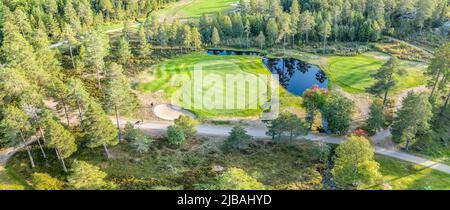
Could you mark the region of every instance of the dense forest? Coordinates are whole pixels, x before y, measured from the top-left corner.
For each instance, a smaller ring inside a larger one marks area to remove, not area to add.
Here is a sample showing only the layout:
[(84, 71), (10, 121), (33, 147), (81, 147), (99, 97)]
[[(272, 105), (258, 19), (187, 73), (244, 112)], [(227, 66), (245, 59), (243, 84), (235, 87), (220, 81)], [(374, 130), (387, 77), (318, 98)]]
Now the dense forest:
[[(111, 121), (110, 116), (114, 116), (118, 126), (120, 117), (134, 112), (139, 103), (131, 85), (130, 78), (139, 62), (151, 62), (158, 59), (165, 49), (184, 54), (207, 47), (231, 47), (268, 49), (280, 47), (291, 48), (315, 44), (318, 52), (332, 54), (328, 46), (332, 43), (367, 43), (378, 42), (386, 36), (402, 39), (419, 34), (436, 34), (448, 42), (448, 28), (443, 27), (450, 19), (450, 2), (446, 0), (241, 0), (235, 9), (213, 15), (205, 15), (197, 19), (173, 19), (153, 13), (176, 0), (2, 0), (0, 4), (1, 47), (0, 52), (0, 147), (24, 144), (33, 169), (35, 165), (27, 140), (35, 137), (44, 157), (49, 148), (54, 153), (64, 172), (68, 171), (64, 161), (81, 149), (90, 148), (100, 148), (110, 158), (109, 147), (119, 144), (128, 135)], [(392, 133), (396, 143), (408, 146), (414, 143), (426, 149), (434, 145), (448, 147), (449, 83), (449, 63), (450, 43), (436, 47), (425, 74), (431, 94), (409, 94), (396, 118), (391, 114)], [(348, 132), (351, 121), (351, 101), (342, 96), (329, 95), (313, 88), (310, 96), (305, 95), (303, 103), (307, 105), (308, 123), (312, 125), (319, 99), (327, 102), (324, 113), (328, 119), (339, 118), (330, 124), (333, 134), (344, 135)], [(400, 74), (397, 59), (391, 58), (374, 76), (375, 84), (366, 91), (377, 96), (384, 95), (384, 101), (372, 104), (370, 116), (364, 128), (372, 134), (386, 128), (384, 110), (389, 104), (387, 97), (389, 92), (395, 85), (394, 77)], [(294, 114), (282, 116), (271, 124), (269, 132), (274, 138), (286, 132), (290, 125), (306, 126)], [(140, 149), (149, 147), (150, 140), (132, 128), (128, 128)], [(171, 127), (168, 132), (175, 144), (186, 140), (177, 127)], [(122, 33), (111, 37), (104, 33), (110, 26), (123, 27)], [(242, 129), (234, 129), (236, 133), (250, 139)], [(90, 167), (76, 161), (72, 168)], [(49, 48), (54, 43), (60, 43), (62, 48)], [(74, 113), (78, 115), (73, 120), (69, 115)], [(189, 121), (180, 124), (195, 124)], [(291, 139), (295, 128), (291, 128)]]
[[(215, 27), (221, 39), (226, 40), (233, 38), (250, 38), (261, 41), (259, 35), (264, 35), (269, 45), (282, 40), (296, 43), (297, 40), (308, 41), (323, 41), (327, 39), (338, 41), (375, 41), (380, 39), (382, 34), (400, 37), (405, 37), (413, 33), (433, 30), (440, 27), (449, 17), (449, 2), (445, 0), (348, 0), (303, 0), (299, 1), (285, 0), (241, 0), (237, 11), (229, 14), (218, 14), (215, 18), (202, 17), (198, 23), (203, 37), (203, 42), (210, 43)], [(39, 28), (45, 30), (51, 40), (56, 41), (61, 39), (66, 25), (70, 26), (74, 32), (80, 35), (86, 33), (91, 29), (106, 23), (126, 20), (151, 19), (150, 13), (174, 0), (123, 0), (119, 1), (105, 0), (29, 0), (25, 1), (7, 0), (3, 2), (5, 18), (9, 12), (25, 37), (30, 37), (33, 31)], [(151, 28), (150, 32), (158, 32), (157, 28)], [(449, 32), (444, 30), (444, 34)]]

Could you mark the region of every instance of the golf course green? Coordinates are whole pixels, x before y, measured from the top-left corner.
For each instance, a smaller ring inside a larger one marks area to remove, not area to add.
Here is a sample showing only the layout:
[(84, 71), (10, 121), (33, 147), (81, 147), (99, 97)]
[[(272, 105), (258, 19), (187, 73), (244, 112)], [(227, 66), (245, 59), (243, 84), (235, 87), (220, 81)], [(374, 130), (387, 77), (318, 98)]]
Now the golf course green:
[(191, 18), (198, 17), (204, 14), (206, 15), (229, 10), (233, 8), (233, 4), (239, 2), (236, 0), (182, 0), (177, 2), (172, 5), (166, 7), (157, 13), (166, 17), (187, 18)]
[[(260, 57), (254, 56), (213, 56), (202, 53), (197, 53), (189, 55), (183, 56), (165, 61), (155, 67), (151, 75), (154, 79), (151, 81), (137, 84), (137, 90), (145, 92), (150, 92), (163, 91), (168, 100), (175, 98), (172, 102), (184, 108), (192, 111), (200, 117), (213, 117), (217, 116), (226, 117), (243, 117), (258, 116), (263, 110), (259, 107), (268, 101), (260, 97), (263, 92), (267, 93), (268, 82), (264, 84), (259, 83), (263, 80), (257, 80), (258, 84), (252, 83), (250, 80), (261, 77), (270, 78), (270, 73), (263, 64)], [(212, 98), (212, 103), (208, 103), (205, 98)], [(236, 79), (237, 83), (229, 84), (232, 79)], [(263, 88), (257, 88), (252, 86), (260, 84)], [(203, 99), (199, 100), (198, 93)], [(201, 81), (200, 76), (204, 78)], [(232, 84), (234, 88), (230, 88)], [(242, 99), (245, 98), (245, 103)]]
[[(356, 56), (332, 56), (327, 58), (327, 63), (325, 67), (327, 75), (329, 76), (332, 84), (336, 84), (341, 87), (347, 92), (352, 93), (362, 93), (375, 82), (371, 75), (377, 72), (378, 69), (387, 61), (385, 57), (378, 55), (378, 53), (367, 53)], [(426, 67), (423, 63), (401, 60), (399, 62), (399, 67), (403, 73), (401, 76), (396, 76), (396, 85), (390, 94), (394, 94), (401, 90), (422, 85), (425, 83), (421, 78), (423, 77), (423, 72)]]

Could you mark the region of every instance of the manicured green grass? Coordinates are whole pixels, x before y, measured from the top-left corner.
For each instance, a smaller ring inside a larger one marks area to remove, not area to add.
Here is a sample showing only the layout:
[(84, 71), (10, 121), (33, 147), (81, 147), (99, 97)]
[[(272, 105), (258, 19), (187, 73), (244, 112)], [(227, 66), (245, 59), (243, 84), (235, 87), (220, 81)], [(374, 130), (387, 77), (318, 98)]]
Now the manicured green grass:
[(231, 4), (239, 2), (236, 0), (182, 0), (178, 2), (171, 5), (167, 5), (163, 10), (159, 11), (159, 14), (167, 17), (186, 18), (198, 17), (204, 14), (213, 14), (215, 13), (229, 10), (233, 8)]
[[(337, 84), (346, 91), (352, 93), (360, 93), (365, 92), (365, 89), (373, 84), (374, 80), (371, 76), (371, 74), (375, 73), (386, 61), (384, 57), (378, 56), (374, 53), (370, 53), (351, 57), (337, 56), (332, 56), (327, 59), (326, 70), (327, 74), (330, 78), (331, 83)], [(393, 94), (401, 90), (421, 85), (425, 83), (422, 72), (427, 67), (422, 63), (401, 60), (399, 63), (399, 68), (404, 70), (405, 74), (396, 78), (397, 82), (396, 86), (390, 94)]]
[(433, 189), (434, 190), (450, 190), (450, 174), (442, 172), (422, 166), (413, 164), (403, 161), (395, 159), (382, 156), (376, 156), (376, 160), (380, 163), (380, 171), (383, 177), (383, 181), (389, 184), (393, 189), (400, 190), (406, 189), (413, 190)]
[[(258, 116), (262, 111), (260, 107), (268, 100), (261, 101), (254, 95), (268, 90), (265, 87), (263, 91), (256, 87), (250, 87), (252, 84), (240, 85), (237, 83), (233, 94), (233, 89), (227, 87), (231, 76), (237, 79), (256, 77), (263, 76), (270, 79), (270, 73), (263, 64), (260, 57), (246, 56), (213, 56), (202, 53), (197, 53), (189, 55), (183, 56), (165, 61), (156, 66), (152, 76), (154, 80), (137, 84), (137, 90), (145, 92), (150, 92), (163, 91), (168, 100), (175, 98), (171, 102), (190, 110), (197, 114), (200, 117), (239, 117)], [(198, 94), (202, 94), (200, 98), (212, 98), (212, 102), (218, 102), (218, 106), (211, 106), (214, 104), (199, 100)], [(208, 96), (207, 94), (214, 94), (213, 90), (223, 99)], [(232, 102), (235, 109), (230, 109), (226, 104)], [(198, 79), (200, 72), (203, 77), (203, 82)], [(200, 102), (200, 108), (194, 104)], [(243, 106), (239, 106), (238, 102), (243, 102)], [(211, 81), (219, 81), (216, 84)], [(190, 92), (191, 97), (183, 97), (189, 95)], [(217, 77), (217, 80), (212, 79)], [(267, 87), (267, 82), (264, 86)], [(199, 84), (198, 88), (195, 87)]]

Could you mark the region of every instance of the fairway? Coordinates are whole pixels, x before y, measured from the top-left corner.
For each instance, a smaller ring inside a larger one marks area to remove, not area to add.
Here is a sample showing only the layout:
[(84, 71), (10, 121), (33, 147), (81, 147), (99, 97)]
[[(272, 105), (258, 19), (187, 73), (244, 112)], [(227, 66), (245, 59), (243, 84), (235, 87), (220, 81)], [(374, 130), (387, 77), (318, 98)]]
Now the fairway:
[(168, 18), (189, 18), (198, 17), (204, 14), (213, 14), (215, 13), (229, 10), (233, 8), (232, 4), (239, 2), (236, 0), (182, 0), (169, 6), (167, 6), (157, 13), (161, 15)]
[[(350, 57), (338, 56), (332, 56), (327, 59), (327, 74), (330, 78), (331, 83), (337, 84), (349, 93), (360, 93), (365, 92), (365, 89), (373, 84), (374, 80), (370, 75), (374, 73), (386, 62), (385, 58), (378, 56), (374, 53), (369, 54), (364, 54)], [(401, 90), (422, 85), (425, 82), (422, 78), (425, 67), (423, 64), (409, 61), (399, 60), (399, 68), (404, 70), (405, 74), (396, 78), (397, 85), (391, 93), (395, 93)]]
[[(261, 95), (267, 93), (267, 88), (268, 84), (257, 80), (257, 84), (249, 82), (251, 78), (259, 78), (259, 76), (270, 78), (271, 74), (264, 66), (260, 57), (246, 56), (213, 56), (200, 53), (180, 57), (163, 62), (156, 67), (152, 75), (154, 80), (137, 84), (137, 91), (150, 92), (163, 91), (168, 100), (184, 108), (192, 111), (200, 117), (243, 117), (258, 116), (262, 111), (260, 106), (266, 102)], [(236, 83), (230, 84), (231, 78), (236, 79)]]
[(409, 163), (404, 161), (386, 157), (377, 155), (376, 159), (380, 164), (380, 171), (382, 175), (382, 180), (390, 185), (393, 189), (398, 190), (421, 190), (425, 189), (440, 190), (450, 190), (450, 175), (442, 172), (421, 166)]

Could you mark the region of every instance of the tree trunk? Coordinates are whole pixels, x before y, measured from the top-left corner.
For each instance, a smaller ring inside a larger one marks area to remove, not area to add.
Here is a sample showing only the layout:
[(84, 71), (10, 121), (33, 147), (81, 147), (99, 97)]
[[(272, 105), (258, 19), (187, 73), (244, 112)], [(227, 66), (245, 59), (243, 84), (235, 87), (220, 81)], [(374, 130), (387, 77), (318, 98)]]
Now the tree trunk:
[(292, 49), (294, 49), (295, 45), (295, 34), (293, 34), (292, 37)]
[(70, 121), (69, 119), (67, 107), (65, 102), (64, 97), (61, 96), (60, 99), (61, 97), (61, 102), (62, 102), (65, 115), (67, 122), (67, 126), (70, 127)]
[(79, 99), (76, 100), (79, 114), (80, 122), (81, 123), (83, 119), (83, 113), (82, 115), (81, 105), (79, 101)]
[(385, 106), (387, 102), (387, 98), (389, 89), (386, 89), (384, 96), (383, 105)]
[(445, 113), (444, 112), (447, 108), (450, 98), (450, 92), (447, 96), (446, 100), (444, 104), (444, 105), (441, 110), (441, 114)]
[(73, 54), (72, 45), (69, 44), (70, 53), (71, 57), (72, 64), (74, 69), (76, 68), (76, 67)]
[(42, 154), (45, 160), (47, 158), (46, 154), (43, 148), (39, 138), (37, 136), (37, 141), (40, 148)]
[(103, 144), (103, 145), (107, 159), (110, 159), (111, 156), (109, 151), (106, 145), (107, 144)]
[(286, 34), (283, 39), (283, 46), (284, 54), (286, 54)]
[(308, 42), (308, 37), (309, 39), (308, 35), (309, 35), (307, 31), (306, 34), (306, 40), (305, 40), (307, 44)]
[(119, 115), (118, 111), (117, 106), (115, 106), (115, 110), (116, 120), (118, 132), (118, 141), (121, 142), (121, 133), (119, 121)]
[(97, 86), (99, 90), (101, 89), (100, 74), (98, 67), (96, 70), (97, 84)]
[(39, 127), (39, 131), (44, 143), (46, 142), (45, 136), (43, 132), (41, 127)]
[(30, 162), (32, 168), (35, 168), (35, 164), (30, 150), (27, 143), (26, 142), (23, 136), (23, 134), (24, 133), (20, 132), (20, 135), (25, 148), (26, 148), (29, 158)]
[(63, 158), (61, 157), (59, 152), (58, 149), (55, 148), (55, 150), (58, 160), (60, 160), (61, 165), (63, 169), (63, 171), (67, 173), (68, 171)]
[(405, 149), (407, 152), (409, 149), (410, 143), (410, 139), (408, 138), (406, 142)]
[(315, 115), (316, 114), (312, 113), (309, 126), (309, 129), (311, 132), (313, 124), (315, 116)]
[(432, 91), (430, 95), (430, 98), (433, 98), (437, 85), (440, 77), (440, 71), (439, 69), (437, 76), (436, 74), (436, 78), (432, 88)]
[(247, 38), (246, 39), (247, 45), (246, 43), (247, 47), (248, 49), (249, 47), (249, 43), (250, 45), (249, 40), (249, 35), (247, 33)]

